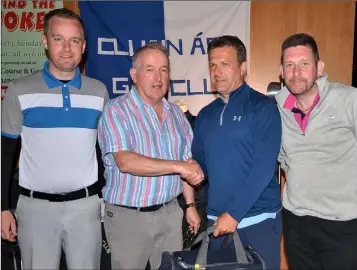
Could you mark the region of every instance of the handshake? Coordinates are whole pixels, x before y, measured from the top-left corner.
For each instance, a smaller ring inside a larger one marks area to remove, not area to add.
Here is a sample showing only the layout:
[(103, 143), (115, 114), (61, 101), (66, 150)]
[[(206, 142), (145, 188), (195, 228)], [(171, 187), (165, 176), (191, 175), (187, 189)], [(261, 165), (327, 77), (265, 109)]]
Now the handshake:
[(194, 186), (198, 185), (202, 182), (204, 178), (204, 174), (200, 166), (196, 161), (191, 158), (188, 159), (182, 162), (180, 162), (180, 166), (178, 168), (178, 172), (182, 178), (186, 180), (189, 184)]

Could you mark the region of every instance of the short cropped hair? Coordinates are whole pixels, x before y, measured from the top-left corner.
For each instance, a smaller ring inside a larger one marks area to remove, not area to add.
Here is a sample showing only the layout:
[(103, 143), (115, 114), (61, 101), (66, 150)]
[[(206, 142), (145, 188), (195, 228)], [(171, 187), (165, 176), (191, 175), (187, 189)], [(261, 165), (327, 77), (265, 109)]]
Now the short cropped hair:
[(132, 65), (135, 69), (137, 61), (137, 60), (141, 53), (148, 50), (156, 50), (160, 51), (164, 53), (168, 60), (168, 61), (170, 67), (170, 62), (168, 50), (160, 43), (158, 42), (149, 42), (149, 43), (143, 46), (136, 50), (132, 58)]
[(84, 25), (82, 20), (79, 15), (76, 14), (76, 13), (69, 9), (65, 8), (59, 8), (61, 9), (56, 9), (52, 10), (45, 15), (44, 18), (44, 32), (45, 36), (48, 32), (49, 26), (49, 21), (54, 17), (69, 19), (76, 20), (81, 23), (82, 29), (84, 29)]
[(316, 63), (320, 60), (319, 55), (317, 44), (314, 38), (311, 36), (305, 33), (298, 33), (288, 37), (283, 43), (281, 49), (281, 64), (283, 64), (284, 58), (284, 54), (285, 50), (291, 47), (302, 46), (308, 47), (312, 50), (313, 56)]
[(246, 48), (243, 42), (236, 36), (224, 35), (225, 36), (220, 36), (213, 39), (211, 41), (208, 46), (208, 53), (209, 55), (210, 51), (216, 48), (227, 47), (232, 47), (236, 50), (237, 54), (238, 62), (240, 64), (247, 61), (247, 53)]

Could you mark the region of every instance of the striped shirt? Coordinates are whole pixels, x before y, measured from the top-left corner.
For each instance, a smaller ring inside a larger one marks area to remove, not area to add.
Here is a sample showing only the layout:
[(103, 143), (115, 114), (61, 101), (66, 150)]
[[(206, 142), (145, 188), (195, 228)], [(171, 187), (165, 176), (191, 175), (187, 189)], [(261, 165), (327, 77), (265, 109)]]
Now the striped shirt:
[(106, 185), (104, 189), (104, 200), (112, 204), (140, 207), (144, 207), (164, 203), (169, 201), (178, 196), (182, 191), (182, 181), (179, 174), (151, 177), (137, 176), (121, 172), (117, 166), (113, 154), (120, 151), (131, 151), (148, 157), (166, 160), (185, 160), (191, 157), (192, 130), (188, 122), (180, 108), (163, 98), (163, 123), (160, 122), (154, 109), (151, 105), (145, 104), (135, 88), (132, 88), (130, 92), (121, 97), (111, 100), (105, 108), (98, 126), (98, 138), (105, 167), (105, 171)]

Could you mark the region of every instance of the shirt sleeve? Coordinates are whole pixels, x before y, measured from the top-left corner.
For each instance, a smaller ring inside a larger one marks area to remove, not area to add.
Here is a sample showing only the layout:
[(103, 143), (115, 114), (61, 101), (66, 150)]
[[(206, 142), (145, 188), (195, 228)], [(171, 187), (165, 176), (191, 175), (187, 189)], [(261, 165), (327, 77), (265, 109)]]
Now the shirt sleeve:
[(193, 132), (189, 122), (187, 118), (183, 114), (183, 125), (185, 140), (185, 144), (184, 153), (182, 159), (183, 160), (187, 160), (187, 159), (192, 157), (191, 148), (193, 137)]
[(15, 156), (18, 144), (21, 139), (13, 139), (5, 136), (1, 136), (1, 211), (10, 209), (10, 199), (12, 195), (10, 191), (13, 178), (14, 165), (15, 157), (18, 158)]
[(1, 163), (2, 167), (1, 174), (1, 209), (5, 210), (9, 209), (10, 205), (10, 190), (16, 147), (19, 141), (19, 135), (21, 134), (23, 122), (23, 115), (22, 113), (18, 95), (16, 93), (15, 83), (11, 83), (8, 88), (2, 101), (1, 108), (1, 122), (2, 120), (1, 129), (1, 138), (2, 142), (1, 153)]
[(104, 106), (107, 104), (110, 99), (109, 96), (106, 86), (105, 88), (106, 92), (105, 90), (104, 101)]
[(205, 176), (206, 177), (207, 176), (207, 172), (205, 163), (205, 159), (204, 146), (203, 139), (201, 135), (202, 131), (201, 130), (201, 125), (202, 113), (200, 112), (197, 117), (195, 123), (192, 146), (191, 148), (192, 154), (193, 159), (200, 164), (201, 169), (202, 169)]
[(354, 88), (350, 97), (348, 100), (351, 103), (346, 106), (346, 107), (349, 120), (351, 124), (352, 131), (357, 141), (357, 88)]
[(109, 102), (105, 107), (101, 116), (99, 120), (98, 127), (98, 142), (101, 149), (104, 164), (111, 166), (117, 165), (116, 164), (113, 154), (120, 151), (133, 151), (135, 147), (135, 144), (133, 136), (130, 130), (125, 116), (122, 112), (120, 106), (114, 103)]
[(281, 144), (280, 151), (278, 157), (278, 161), (280, 164), (281, 168), (285, 171), (286, 167), (285, 158), (286, 155), (284, 150)]
[(8, 88), (2, 101), (1, 108), (1, 126), (2, 136), (14, 139), (17, 139), (21, 133), (22, 129), (23, 121), (23, 112), (22, 114), (19, 98), (16, 92), (16, 87), (14, 83), (11, 83)]

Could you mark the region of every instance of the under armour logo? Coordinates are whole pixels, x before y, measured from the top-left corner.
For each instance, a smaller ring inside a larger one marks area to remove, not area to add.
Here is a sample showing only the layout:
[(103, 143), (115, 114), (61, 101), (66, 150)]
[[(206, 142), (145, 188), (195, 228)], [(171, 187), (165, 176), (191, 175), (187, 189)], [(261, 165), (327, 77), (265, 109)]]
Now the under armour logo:
[(234, 116), (233, 119), (233, 121), (237, 121), (235, 120), (240, 121), (241, 121), (241, 116), (236, 117), (238, 116)]

